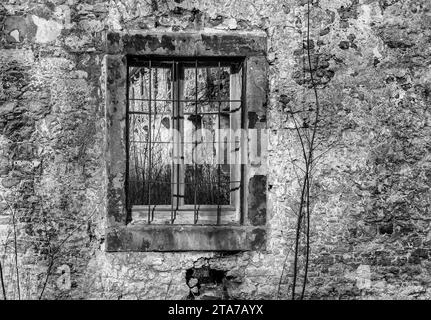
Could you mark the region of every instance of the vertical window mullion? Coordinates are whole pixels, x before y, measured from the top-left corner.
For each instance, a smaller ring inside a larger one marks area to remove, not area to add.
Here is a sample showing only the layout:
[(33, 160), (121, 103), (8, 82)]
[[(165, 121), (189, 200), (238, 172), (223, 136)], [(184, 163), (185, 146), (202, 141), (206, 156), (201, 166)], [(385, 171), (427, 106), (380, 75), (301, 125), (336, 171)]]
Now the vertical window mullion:
[(177, 126), (176, 121), (177, 107), (176, 96), (176, 90), (177, 76), (175, 66), (175, 62), (173, 59), (171, 69), (171, 115), (172, 123), (171, 121), (172, 138), (172, 144), (171, 179), (170, 190), (171, 188), (171, 223), (173, 224), (175, 220), (178, 207), (178, 203), (176, 203), (176, 207), (174, 210), (174, 202), (177, 198), (176, 196), (175, 198), (177, 185), (176, 178), (176, 164), (178, 152), (177, 153), (176, 138), (177, 140), (176, 134), (176, 130)]
[(184, 203), (184, 172), (185, 168), (184, 161), (184, 148), (183, 144), (184, 138), (184, 116), (181, 103), (183, 99), (184, 81), (184, 70), (183, 65), (177, 62), (176, 66), (177, 70), (177, 105), (176, 103), (177, 111), (177, 119), (178, 147), (178, 159), (177, 182), (177, 206), (181, 207)]
[(148, 103), (149, 111), (148, 109), (149, 119), (149, 125), (147, 138), (148, 140), (148, 166), (149, 170), (148, 179), (148, 222), (150, 225), (151, 221), (151, 193), (152, 159), (152, 137), (151, 133), (152, 127), (152, 123), (151, 119), (152, 113), (151, 111), (152, 107), (151, 103), (152, 101), (152, 62), (153, 61), (149, 60), (149, 94)]
[(242, 132), (243, 112), (244, 99), (242, 94), (243, 90), (243, 65), (238, 66), (236, 65), (231, 67), (230, 80), (230, 99), (232, 100), (230, 103), (230, 129), (233, 134), (230, 138), (230, 175), (231, 179), (230, 186), (230, 201), (235, 208), (238, 221), (241, 217), (241, 212), (240, 208), (241, 204), (241, 194), (242, 186), (241, 167), (242, 151), (245, 147), (243, 144), (244, 137)]
[(129, 97), (130, 81), (129, 68), (129, 64), (127, 60), (126, 67), (126, 93), (127, 91), (126, 100), (126, 142), (125, 140), (126, 146), (125, 145), (126, 153), (126, 168), (125, 187), (125, 191), (126, 217), (126, 223), (132, 220), (131, 209), (130, 198), (129, 191), (130, 193), (129, 178), (129, 147), (130, 143), (129, 120), (129, 103), (130, 105)]
[(194, 140), (193, 142), (194, 148), (192, 152), (192, 156), (194, 167), (193, 173), (194, 201), (194, 221), (195, 225), (197, 223), (199, 218), (199, 214), (196, 205), (197, 207), (197, 195), (196, 176), (197, 166), (196, 159), (194, 158), (197, 153), (197, 136), (198, 138), (197, 132), (198, 124), (197, 126), (198, 112), (198, 62), (199, 61), (195, 60), (195, 113), (195, 129)]
[(246, 128), (246, 110), (247, 80), (247, 59), (241, 63), (241, 99), (241, 104), (240, 125), (241, 131), (240, 146), (240, 150), (241, 150), (239, 155), (240, 159), (240, 174), (239, 172), (240, 178), (239, 204), (239, 221), (241, 225), (244, 224), (244, 197), (245, 187), (244, 183), (246, 178), (245, 166), (245, 162), (247, 158), (247, 154), (244, 152), (248, 149), (247, 146), (248, 141), (246, 136), (243, 136), (243, 132)]
[[(220, 125), (221, 112), (220, 107), (221, 109), (221, 70), (220, 61), (218, 61), (218, 70), (217, 74), (219, 78), (218, 81), (219, 81), (218, 98), (218, 109), (217, 122), (218, 122), (217, 126), (218, 130), (217, 129), (218, 139), (217, 137), (218, 143), (218, 153), (217, 176), (217, 224), (220, 224), (221, 215), (220, 204), (220, 190), (221, 168), (221, 152), (220, 150), (222, 145), (221, 140), (220, 134), (221, 124)], [(224, 159), (224, 151), (223, 153), (223, 161)]]
[(174, 167), (172, 179), (172, 186), (173, 190), (172, 195), (172, 203), (176, 202), (174, 211), (173, 220), (175, 220), (177, 212), (181, 204), (181, 158), (182, 154), (181, 149), (181, 137), (180, 108), (180, 75), (179, 64), (177, 61), (173, 61), (173, 84), (172, 88), (173, 98), (173, 103), (172, 107), (173, 117), (172, 125), (173, 129), (173, 149)]

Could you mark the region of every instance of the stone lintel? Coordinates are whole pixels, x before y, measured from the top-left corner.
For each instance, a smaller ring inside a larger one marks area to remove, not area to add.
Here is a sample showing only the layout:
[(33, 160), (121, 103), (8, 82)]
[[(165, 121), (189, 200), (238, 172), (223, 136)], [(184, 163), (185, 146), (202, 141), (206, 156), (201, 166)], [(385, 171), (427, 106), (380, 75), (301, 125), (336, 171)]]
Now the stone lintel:
[(111, 32), (106, 35), (107, 53), (111, 54), (148, 55), (197, 56), (264, 56), (267, 48), (266, 39), (266, 35), (255, 32), (200, 32), (196, 33), (176, 32), (157, 32), (115, 33)]

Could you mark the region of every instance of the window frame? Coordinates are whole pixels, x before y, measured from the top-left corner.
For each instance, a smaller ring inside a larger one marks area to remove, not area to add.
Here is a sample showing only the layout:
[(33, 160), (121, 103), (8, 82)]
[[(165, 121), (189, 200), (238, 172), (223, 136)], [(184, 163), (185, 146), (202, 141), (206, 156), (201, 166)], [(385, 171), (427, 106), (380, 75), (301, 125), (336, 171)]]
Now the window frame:
[[(267, 174), (266, 153), (257, 158), (253, 158), (252, 153), (247, 153), (247, 161), (242, 174), (244, 185), (242, 193), (243, 206), (240, 225), (150, 225), (130, 220), (127, 214), (124, 189), (126, 167), (125, 154), (126, 85), (127, 79), (126, 56), (160, 55), (167, 56), (185, 56), (193, 58), (200, 56), (208, 56), (245, 57), (245, 107), (244, 126), (249, 133), (246, 140), (246, 149), (250, 150), (254, 148), (250, 130), (255, 129), (262, 132), (266, 129), (266, 117), (268, 77), (268, 64), (266, 58), (266, 34), (262, 32), (226, 32), (206, 29), (205, 32), (164, 32), (134, 31), (125, 33), (107, 32), (105, 37), (106, 51), (103, 62), (102, 77), (102, 88), (105, 98), (105, 117), (106, 121), (105, 136), (105, 177), (107, 184), (105, 189), (107, 214), (105, 250), (109, 252), (134, 251), (234, 251), (266, 250), (267, 221), (266, 178)], [(258, 149), (265, 149), (259, 144)]]
[[(125, 184), (126, 192), (127, 213), (129, 221), (137, 221), (158, 224), (167, 224), (170, 218), (172, 224), (185, 225), (193, 224), (214, 225), (240, 225), (242, 218), (243, 173), (244, 167), (241, 161), (242, 156), (241, 149), (237, 152), (231, 153), (239, 163), (231, 164), (231, 177), (236, 177), (239, 182), (239, 189), (234, 191), (231, 195), (230, 204), (215, 205), (201, 204), (187, 204), (181, 203), (174, 206), (175, 192), (175, 187), (184, 180), (185, 164), (172, 165), (172, 178), (171, 205), (158, 205), (154, 204), (140, 205), (131, 205), (128, 199), (129, 164), (126, 164), (126, 180)], [(175, 79), (172, 83), (177, 96), (171, 97), (173, 117), (172, 127), (180, 131), (183, 138), (184, 134), (184, 117), (182, 105), (185, 101), (183, 97), (184, 83), (184, 72), (186, 68), (227, 67), (233, 68), (235, 64), (240, 65), (238, 72), (230, 74), (231, 79), (240, 80), (240, 88), (236, 88), (234, 95), (240, 96), (240, 99), (232, 99), (232, 83), (229, 89), (229, 102), (239, 103), (240, 112), (239, 119), (239, 129), (244, 129), (245, 103), (245, 90), (246, 78), (244, 62), (247, 57), (241, 56), (230, 57), (222, 56), (200, 56), (196, 57), (184, 56), (141, 55), (137, 56), (126, 56), (127, 78), (128, 80), (130, 67), (163, 68), (170, 69)], [(129, 117), (131, 113), (130, 102), (130, 93), (129, 80), (127, 84), (126, 137), (126, 158), (129, 159), (129, 146), (130, 140)], [(184, 139), (180, 148), (178, 143), (173, 142), (173, 157), (184, 157)], [(177, 189), (181, 201), (185, 191)], [(244, 140), (241, 135), (239, 143), (243, 146)], [(194, 103), (203, 101), (197, 99), (188, 101)], [(175, 69), (168, 65), (176, 63)], [(181, 212), (181, 216), (177, 216), (175, 212)], [(178, 176), (175, 171), (181, 171)], [(220, 111), (216, 115), (220, 117)], [(152, 99), (149, 98), (149, 105)]]

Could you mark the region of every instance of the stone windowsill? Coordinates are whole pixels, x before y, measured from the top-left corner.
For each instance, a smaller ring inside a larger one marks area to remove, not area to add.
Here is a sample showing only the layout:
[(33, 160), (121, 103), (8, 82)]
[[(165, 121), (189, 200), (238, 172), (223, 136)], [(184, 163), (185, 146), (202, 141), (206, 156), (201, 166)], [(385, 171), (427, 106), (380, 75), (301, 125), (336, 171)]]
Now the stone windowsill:
[(251, 226), (203, 225), (152, 225), (141, 223), (140, 224), (130, 225), (119, 228), (113, 228), (108, 231), (107, 236), (106, 250), (109, 252), (128, 251), (236, 251), (265, 250), (266, 228), (262, 226), (258, 227)]

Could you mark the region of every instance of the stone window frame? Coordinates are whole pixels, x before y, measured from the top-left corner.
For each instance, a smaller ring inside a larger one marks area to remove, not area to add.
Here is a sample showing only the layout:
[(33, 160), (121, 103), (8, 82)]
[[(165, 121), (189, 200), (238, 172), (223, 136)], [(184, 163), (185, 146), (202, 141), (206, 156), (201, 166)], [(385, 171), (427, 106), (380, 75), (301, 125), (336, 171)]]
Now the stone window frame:
[[(266, 57), (266, 35), (262, 33), (246, 32), (198, 32), (194, 33), (182, 32), (151, 32), (142, 31), (125, 33), (111, 32), (106, 33), (106, 52), (103, 69), (104, 76), (106, 131), (105, 152), (106, 156), (107, 200), (106, 252), (131, 251), (235, 251), (266, 250), (267, 221), (266, 198), (267, 165), (265, 152), (256, 160), (248, 153), (248, 161), (243, 170), (243, 185), (241, 225), (178, 225), (174, 224), (156, 225), (129, 221), (125, 203), (126, 137), (127, 77), (127, 56), (151, 55), (201, 57), (240, 57), (244, 59), (245, 71), (245, 106), (244, 128), (266, 130), (266, 116), (268, 75), (268, 65)], [(257, 140), (248, 138), (247, 150), (257, 147), (251, 144)], [(263, 144), (258, 149), (264, 151)]]

